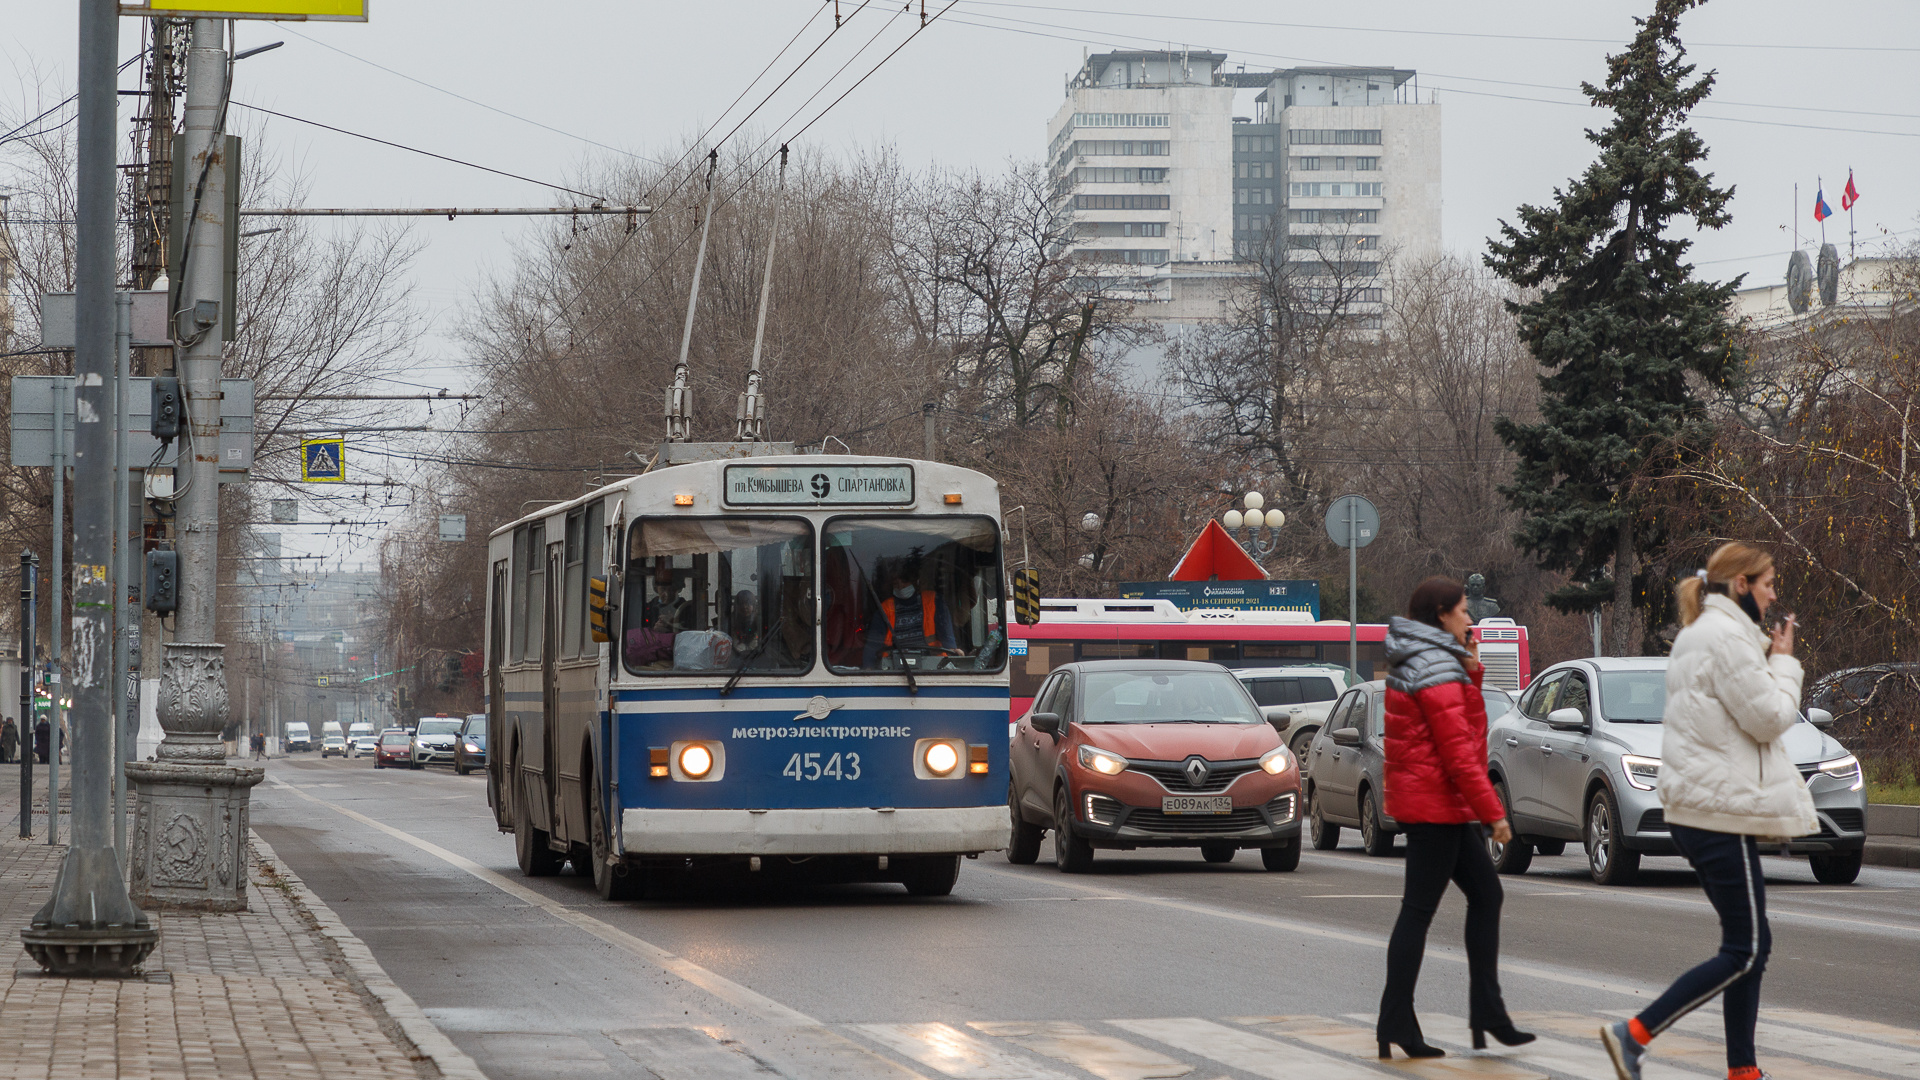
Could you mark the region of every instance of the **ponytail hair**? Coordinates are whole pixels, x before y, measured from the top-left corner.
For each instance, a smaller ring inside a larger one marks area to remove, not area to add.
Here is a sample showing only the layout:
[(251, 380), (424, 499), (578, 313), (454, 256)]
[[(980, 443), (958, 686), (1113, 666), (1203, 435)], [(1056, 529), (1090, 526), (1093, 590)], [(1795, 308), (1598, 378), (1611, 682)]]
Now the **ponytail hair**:
[(1774, 566), (1772, 556), (1763, 550), (1738, 542), (1729, 542), (1717, 548), (1709, 558), (1704, 569), (1682, 580), (1676, 587), (1682, 627), (1695, 621), (1703, 610), (1703, 593), (1731, 594), (1731, 581), (1737, 578), (1756, 579)]

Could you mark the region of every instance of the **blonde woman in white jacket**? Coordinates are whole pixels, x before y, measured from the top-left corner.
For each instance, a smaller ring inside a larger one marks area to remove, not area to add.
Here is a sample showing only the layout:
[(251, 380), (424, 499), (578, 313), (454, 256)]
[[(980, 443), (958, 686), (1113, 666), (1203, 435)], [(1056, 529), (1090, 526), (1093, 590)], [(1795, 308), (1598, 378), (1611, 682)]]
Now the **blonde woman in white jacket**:
[(1780, 739), (1798, 720), (1803, 671), (1793, 654), (1794, 621), (1791, 617), (1770, 634), (1762, 628), (1766, 611), (1776, 601), (1772, 556), (1747, 545), (1729, 542), (1715, 551), (1702, 572), (1678, 587), (1683, 628), (1673, 646), (1667, 672), (1659, 794), (1675, 846), (1691, 862), (1721, 922), (1722, 940), (1718, 954), (1682, 975), (1663, 995), (1632, 1019), (1603, 1027), (1601, 1034), (1621, 1080), (1638, 1080), (1649, 1042), (1673, 1023), (1719, 994), (1723, 999), (1729, 1080), (1762, 1080), (1754, 1045), (1761, 977), (1770, 948), (1763, 879), (1755, 837), (1799, 837), (1819, 830), (1812, 798)]

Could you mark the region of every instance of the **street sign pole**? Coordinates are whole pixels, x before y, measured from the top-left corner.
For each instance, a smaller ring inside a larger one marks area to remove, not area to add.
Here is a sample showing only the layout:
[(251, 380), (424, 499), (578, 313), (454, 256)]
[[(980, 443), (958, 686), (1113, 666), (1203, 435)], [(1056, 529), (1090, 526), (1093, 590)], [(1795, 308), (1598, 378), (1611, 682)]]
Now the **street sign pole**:
[(20, 781), (20, 839), (31, 838), (33, 763), (34, 699), (37, 649), (36, 636), (36, 616), (38, 557), (28, 549), (21, 552), (20, 681), (19, 761)]
[(1357, 549), (1368, 545), (1377, 537), (1380, 525), (1378, 512), (1371, 502), (1362, 496), (1350, 494), (1339, 496), (1328, 509), (1324, 525), (1330, 541), (1349, 550), (1349, 668), (1358, 678), (1357, 645)]

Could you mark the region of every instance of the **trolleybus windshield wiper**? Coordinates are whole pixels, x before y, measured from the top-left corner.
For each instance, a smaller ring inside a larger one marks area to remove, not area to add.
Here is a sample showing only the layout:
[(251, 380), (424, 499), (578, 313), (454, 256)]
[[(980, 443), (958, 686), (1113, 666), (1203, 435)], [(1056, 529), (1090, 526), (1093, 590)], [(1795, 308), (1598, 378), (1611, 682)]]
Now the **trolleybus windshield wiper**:
[(759, 657), (773, 640), (774, 635), (786, 620), (784, 614), (772, 624), (762, 638), (761, 642), (757, 645), (741, 659), (720, 692), (720, 696), (728, 696), (743, 676), (748, 664)]

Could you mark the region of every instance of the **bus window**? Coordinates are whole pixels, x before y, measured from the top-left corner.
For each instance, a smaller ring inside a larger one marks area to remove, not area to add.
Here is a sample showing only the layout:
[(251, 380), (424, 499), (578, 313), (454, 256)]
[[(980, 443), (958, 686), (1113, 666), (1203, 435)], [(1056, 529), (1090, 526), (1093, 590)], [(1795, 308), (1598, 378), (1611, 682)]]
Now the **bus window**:
[(1078, 658), (1082, 660), (1109, 659), (1154, 659), (1157, 651), (1156, 642), (1083, 642), (1079, 644)]
[(1006, 657), (1004, 628), (1000, 624), (1002, 575), (997, 528), (989, 517), (838, 517), (826, 525), (822, 545), (825, 648), (830, 669), (843, 673), (910, 670), (920, 673), (951, 673), (1001, 670)]
[(1319, 646), (1313, 643), (1242, 642), (1242, 659), (1251, 666), (1262, 666), (1251, 662), (1270, 660), (1295, 660), (1318, 661), (1322, 659), (1319, 653)]
[(805, 674), (814, 666), (814, 636), (811, 616), (813, 572), (811, 527), (803, 520), (780, 518), (683, 519), (643, 519), (628, 530), (623, 658), (628, 670), (640, 675), (730, 670), (744, 663), (747, 671), (769, 674)]
[(1227, 642), (1167, 641), (1162, 652), (1162, 658), (1195, 661), (1207, 661), (1231, 665), (1237, 664), (1239, 657), (1238, 643)]
[(575, 511), (565, 519), (562, 592), (560, 601), (561, 639), (560, 656), (570, 658), (579, 656), (583, 648), (585, 619), (584, 602), (585, 553), (583, 549), (582, 525), (584, 516), (581, 511)]

